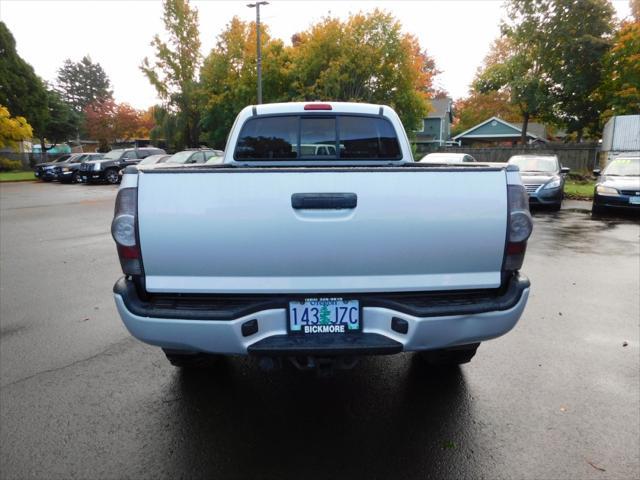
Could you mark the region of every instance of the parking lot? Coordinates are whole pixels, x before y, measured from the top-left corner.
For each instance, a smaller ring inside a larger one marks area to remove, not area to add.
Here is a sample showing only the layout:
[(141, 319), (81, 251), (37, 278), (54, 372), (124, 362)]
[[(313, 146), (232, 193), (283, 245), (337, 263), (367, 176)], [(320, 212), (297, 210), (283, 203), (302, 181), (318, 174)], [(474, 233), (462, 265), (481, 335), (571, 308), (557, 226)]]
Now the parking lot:
[(484, 478), (640, 478), (640, 304), (640, 224), (633, 218), (592, 219), (585, 203), (568, 202), (560, 213), (538, 212), (523, 271), (532, 281), (532, 293), (523, 317), (512, 333), (482, 345), (471, 363), (451, 371), (429, 371), (409, 354), (366, 359), (353, 369), (324, 379), (289, 368), (266, 374), (251, 359), (233, 358), (212, 370), (184, 374), (170, 365), (160, 350), (138, 342), (128, 334), (117, 315), (110, 290), (121, 272), (109, 232), (116, 187), (25, 183), (0, 185), (0, 446), (0, 471), (3, 478)]

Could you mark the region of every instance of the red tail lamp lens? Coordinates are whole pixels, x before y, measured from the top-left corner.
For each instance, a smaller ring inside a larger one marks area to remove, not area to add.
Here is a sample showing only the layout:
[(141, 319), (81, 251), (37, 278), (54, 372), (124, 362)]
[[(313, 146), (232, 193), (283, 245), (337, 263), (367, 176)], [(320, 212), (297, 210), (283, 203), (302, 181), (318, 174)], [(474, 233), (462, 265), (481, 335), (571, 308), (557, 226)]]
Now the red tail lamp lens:
[(324, 110), (332, 110), (332, 106), (330, 104), (322, 103), (313, 103), (311, 104), (307, 104), (304, 106), (304, 110), (311, 110), (315, 111)]

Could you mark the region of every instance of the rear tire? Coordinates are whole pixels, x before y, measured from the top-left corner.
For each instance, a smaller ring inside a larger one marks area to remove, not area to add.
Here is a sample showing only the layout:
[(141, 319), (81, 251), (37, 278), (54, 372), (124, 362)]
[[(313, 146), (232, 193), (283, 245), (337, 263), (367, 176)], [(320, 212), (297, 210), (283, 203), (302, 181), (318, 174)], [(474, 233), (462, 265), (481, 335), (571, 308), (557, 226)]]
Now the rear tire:
[(475, 355), (480, 342), (479, 343), (471, 344), (442, 349), (419, 352), (417, 354), (422, 361), (431, 366), (453, 366), (468, 363)]
[(164, 353), (171, 364), (175, 367), (185, 369), (197, 369), (210, 368), (220, 361), (223, 356), (221, 355), (205, 354), (201, 353), (181, 353), (180, 351), (163, 349)]

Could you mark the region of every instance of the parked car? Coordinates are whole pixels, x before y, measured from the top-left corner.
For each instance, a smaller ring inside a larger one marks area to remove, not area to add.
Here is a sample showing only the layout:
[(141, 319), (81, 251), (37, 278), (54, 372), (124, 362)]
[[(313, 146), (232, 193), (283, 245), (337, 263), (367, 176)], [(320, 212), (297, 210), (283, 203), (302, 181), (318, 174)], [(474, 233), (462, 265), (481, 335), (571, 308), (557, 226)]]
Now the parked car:
[(560, 210), (564, 194), (565, 177), (571, 170), (566, 167), (562, 167), (556, 155), (517, 155), (510, 157), (508, 164), (515, 165), (519, 168), (521, 178), (529, 197), (530, 204), (542, 205), (547, 206), (555, 210)]
[(431, 153), (424, 156), (420, 161), (422, 163), (450, 164), (456, 164), (463, 163), (476, 162), (476, 159), (471, 155), (463, 153)]
[(222, 164), (224, 159), (224, 151), (218, 150), (214, 150), (215, 154), (208, 159), (205, 163), (207, 165), (213, 165)]
[(151, 147), (146, 147), (142, 148), (118, 149), (108, 152), (101, 160), (90, 161), (84, 162), (80, 168), (80, 178), (84, 183), (105, 182), (112, 184), (116, 184), (120, 181), (119, 170), (130, 165), (135, 165), (145, 158), (151, 155), (164, 154), (167, 152), (159, 148)]
[[(153, 168), (163, 164), (166, 160), (172, 156), (168, 154), (157, 154), (155, 155), (151, 155), (141, 160), (136, 166), (136, 168), (143, 168), (148, 169)], [(119, 177), (121, 178), (123, 174), (124, 168), (119, 170)]]
[[(413, 161), (410, 145), (398, 115), (388, 106), (350, 103), (318, 103), (262, 104), (242, 109), (232, 127), (222, 165), (188, 165), (182, 168), (156, 168), (143, 173), (135, 168), (126, 168), (118, 194), (111, 229), (124, 275), (114, 286), (115, 304), (126, 327), (137, 339), (162, 348), (172, 364), (188, 368), (210, 355), (253, 355), (266, 369), (289, 357), (298, 368), (353, 366), (359, 356), (416, 351), (428, 362), (455, 364), (469, 362), (481, 342), (506, 334), (518, 322), (527, 302), (530, 282), (519, 274), (532, 226), (526, 192), (514, 165), (492, 166), (471, 162), (446, 170)], [(332, 157), (306, 156), (300, 146), (318, 141), (337, 145)]]
[(141, 160), (137, 165), (139, 167), (143, 167), (149, 168), (150, 166), (164, 164), (172, 155), (166, 154), (159, 154), (151, 155)]
[(189, 149), (182, 151), (176, 153), (166, 160), (165, 166), (187, 165), (198, 164), (203, 164), (215, 157), (220, 157), (223, 152), (216, 150), (204, 148), (200, 148), (196, 149)]
[(623, 209), (633, 211), (640, 212), (640, 157), (624, 156), (619, 156), (610, 162), (602, 173), (598, 168), (592, 172), (598, 177), (595, 188), (592, 209), (593, 214), (598, 214), (602, 213), (608, 209)]
[(63, 163), (71, 157), (71, 154), (65, 154), (50, 162), (45, 162), (34, 165), (34, 176), (39, 179), (45, 181), (53, 181), (55, 177), (54, 174), (54, 166), (58, 163)]
[(81, 153), (77, 154), (73, 154), (67, 161), (54, 165), (54, 171), (55, 179), (63, 183), (77, 183), (79, 177), (78, 175), (81, 164), (90, 160), (96, 160), (102, 158), (103, 154), (99, 153)]

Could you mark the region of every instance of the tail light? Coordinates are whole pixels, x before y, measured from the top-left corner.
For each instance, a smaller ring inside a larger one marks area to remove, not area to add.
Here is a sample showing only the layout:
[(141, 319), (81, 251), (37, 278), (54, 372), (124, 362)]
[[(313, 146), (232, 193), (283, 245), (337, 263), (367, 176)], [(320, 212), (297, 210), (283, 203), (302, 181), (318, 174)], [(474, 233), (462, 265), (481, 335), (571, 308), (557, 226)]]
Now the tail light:
[(505, 253), (504, 270), (509, 271), (516, 271), (520, 269), (523, 263), (526, 250), (527, 241), (532, 232), (533, 223), (529, 210), (528, 196), (523, 185), (519, 184), (507, 184), (508, 196), (508, 222), (507, 239)]
[(304, 109), (305, 110), (310, 111), (331, 110), (332, 110), (332, 108), (331, 104), (323, 103), (311, 103), (309, 104), (305, 104)]
[(137, 229), (137, 188), (128, 188), (119, 189), (116, 199), (114, 215), (111, 227), (112, 236), (115, 240), (120, 261), (123, 272), (127, 275), (142, 275), (143, 271), (141, 254)]

